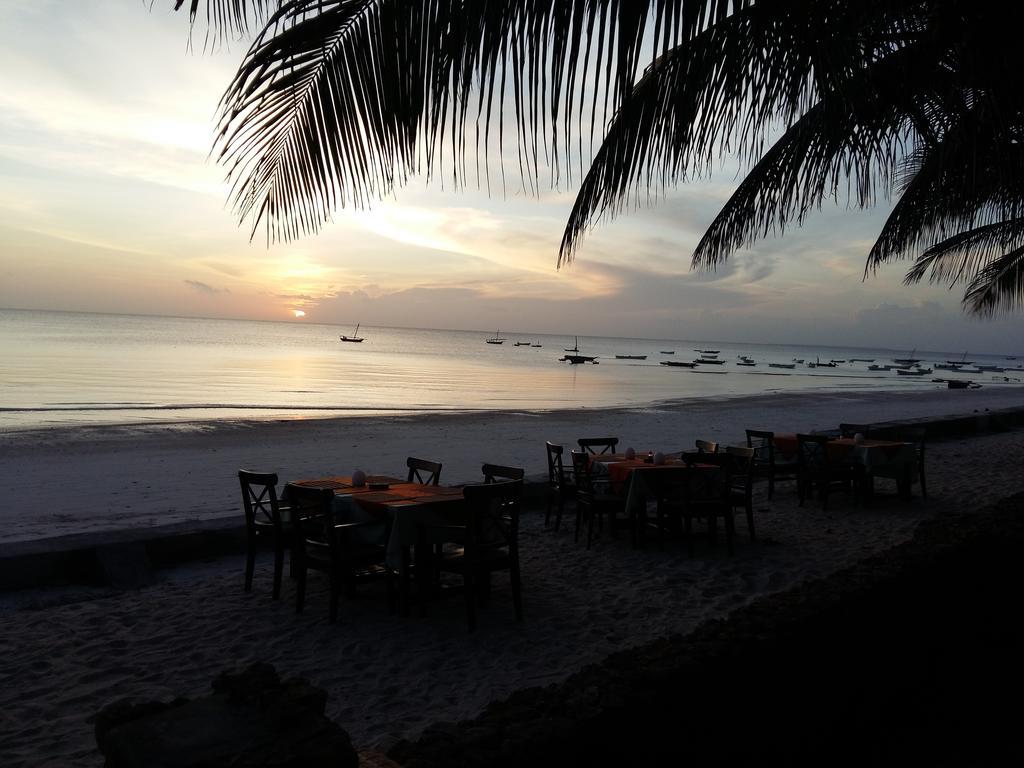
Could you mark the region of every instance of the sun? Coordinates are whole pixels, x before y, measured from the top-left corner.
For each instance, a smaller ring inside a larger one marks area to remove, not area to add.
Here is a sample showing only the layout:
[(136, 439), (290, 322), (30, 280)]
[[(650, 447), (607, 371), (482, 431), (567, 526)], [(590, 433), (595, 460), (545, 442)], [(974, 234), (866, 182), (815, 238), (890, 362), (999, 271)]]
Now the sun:
[(294, 317), (298, 319), (298, 318), (302, 318), (305, 317), (306, 313), (302, 310), (296, 309), (297, 310), (293, 310)]

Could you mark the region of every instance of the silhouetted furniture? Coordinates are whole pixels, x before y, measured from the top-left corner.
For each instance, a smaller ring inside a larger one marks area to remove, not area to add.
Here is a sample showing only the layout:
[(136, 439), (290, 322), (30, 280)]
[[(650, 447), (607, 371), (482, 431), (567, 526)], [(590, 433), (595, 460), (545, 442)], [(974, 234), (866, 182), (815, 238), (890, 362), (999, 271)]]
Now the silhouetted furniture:
[(599, 531), (603, 529), (603, 521), (606, 513), (609, 519), (609, 530), (614, 530), (615, 517), (616, 513), (625, 511), (625, 500), (623, 496), (616, 496), (599, 490), (595, 484), (590, 470), (590, 455), (584, 451), (572, 451), (571, 455), (576, 495), (577, 514), (574, 541), (578, 541), (583, 518), (587, 519), (587, 548), (589, 549), (592, 542), (594, 522), (598, 522)]
[(890, 466), (872, 467), (869, 474), (873, 477), (881, 477), (895, 479), (900, 487), (901, 494), (906, 498), (910, 497), (912, 481), (916, 478), (920, 484), (922, 497), (927, 499), (927, 492), (925, 470), (925, 455), (926, 451), (925, 434), (924, 427), (906, 427), (898, 430), (895, 436), (896, 441), (912, 444), (914, 455), (912, 467), (904, 468), (897, 465)]
[(713, 454), (713, 466), (686, 456), (687, 465), (684, 470), (664, 474), (659, 477), (659, 490), (657, 502), (657, 526), (660, 531), (662, 547), (666, 530), (681, 528), (687, 543), (687, 549), (690, 556), (694, 555), (693, 536), (693, 523), (694, 519), (706, 521), (710, 543), (715, 544), (717, 537), (717, 522), (720, 517), (725, 524), (727, 547), (729, 554), (733, 553), (734, 524), (730, 482), (730, 457), (725, 454)]
[(728, 463), (730, 500), (733, 509), (742, 508), (746, 517), (750, 541), (756, 540), (753, 511), (752, 493), (754, 476), (754, 448), (727, 445), (725, 451)]
[(838, 489), (853, 491), (855, 501), (859, 496), (863, 483), (864, 471), (862, 466), (845, 460), (832, 459), (829, 450), (829, 437), (822, 435), (797, 434), (797, 457), (799, 466), (798, 485), (799, 506), (803, 506), (804, 500), (810, 492), (814, 491), (818, 493), (823, 509), (827, 509), (828, 497), (831, 490)]
[(717, 453), (719, 447), (717, 442), (702, 440), (698, 438), (695, 442), (696, 449), (698, 453), (705, 453), (712, 454)]
[(407, 458), (408, 476), (408, 482), (416, 482), (425, 485), (438, 485), (442, 466), (440, 462), (435, 462), (413, 457)]
[(839, 428), (841, 437), (848, 438), (854, 438), (858, 433), (866, 438), (870, 435), (871, 425), (860, 423), (840, 423)]
[(617, 437), (598, 437), (596, 438), (579, 438), (577, 442), (581, 450), (592, 455), (601, 455), (611, 453), (615, 453), (615, 449), (619, 441)]
[(557, 508), (555, 522), (555, 530), (559, 531), (561, 519), (567, 499), (574, 499), (576, 492), (575, 487), (571, 479), (571, 473), (565, 470), (563, 456), (564, 449), (562, 445), (546, 442), (546, 450), (548, 470), (548, 488), (545, 518), (545, 528), (549, 523), (553, 501), (557, 503)]
[(485, 484), (509, 480), (523, 480), (525, 475), (524, 469), (486, 463), (482, 465), (482, 472)]
[(292, 552), (297, 577), (296, 612), (303, 612), (308, 569), (317, 570), (328, 574), (330, 587), (330, 622), (336, 623), (338, 611), (338, 599), (343, 589), (351, 596), (358, 581), (380, 578), (386, 579), (389, 607), (393, 614), (397, 605), (392, 572), (385, 564), (385, 543), (387, 539), (387, 525), (386, 521), (335, 522), (333, 512), (334, 491), (328, 488), (313, 488), (289, 483), (285, 488), (285, 494), (290, 504), (293, 523), (295, 529)]
[(466, 607), (467, 622), (470, 632), (476, 628), (476, 606), (489, 596), (491, 574), (497, 571), (509, 570), (516, 620), (523, 621), (523, 614), (518, 539), (520, 504), (523, 482), (521, 478), (466, 486), (462, 489), (465, 502), (465, 523), (461, 525), (420, 525), (418, 532), (419, 538), (418, 551), (429, 552), (431, 546), (450, 542), (459, 546), (436, 555), (431, 569), (440, 573), (453, 573), (461, 575)]
[(279, 600), (285, 548), (290, 544), (290, 525), (282, 518), (289, 513), (279, 500), (276, 492), (277, 474), (238, 470), (246, 523), (247, 553), (244, 588), (246, 592), (251, 591), (254, 572), (256, 552), (260, 538), (269, 538), (274, 549), (273, 599)]
[(799, 471), (798, 461), (796, 457), (787, 459), (779, 454), (774, 444), (774, 433), (769, 431), (746, 429), (747, 446), (754, 449), (754, 471), (755, 477), (763, 477), (768, 479), (768, 499), (773, 498), (775, 481), (796, 479)]

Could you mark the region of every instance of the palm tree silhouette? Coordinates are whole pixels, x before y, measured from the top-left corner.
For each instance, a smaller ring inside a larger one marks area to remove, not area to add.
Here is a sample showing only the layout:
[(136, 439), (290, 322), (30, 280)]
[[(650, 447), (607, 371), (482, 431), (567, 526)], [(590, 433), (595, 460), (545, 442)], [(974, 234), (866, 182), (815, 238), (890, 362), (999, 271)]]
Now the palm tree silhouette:
[(203, 14), (213, 30), (227, 36), (260, 29), (222, 101), (215, 152), (228, 169), (235, 211), (274, 241), (316, 232), (337, 207), (367, 205), (419, 173), (450, 172), (456, 185), (490, 183), (489, 149), (515, 140), (523, 184), (533, 190), (548, 167), (556, 184), (582, 183), (563, 236), (558, 264), (572, 259), (584, 235), (595, 223), (660, 190), (704, 175), (725, 153), (736, 153), (747, 169), (743, 180), (710, 225), (691, 258), (694, 268), (713, 268), (736, 250), (805, 218), (829, 199), (843, 198), (862, 208), (891, 196), (896, 202), (867, 258), (865, 276), (893, 259), (914, 259), (905, 279), (964, 286), (964, 309), (981, 315), (1018, 308), (1024, 298), (1024, 76), (1014, 57), (1019, 18), (1014, 4), (965, 0), (503, 0), (190, 0), (191, 20)]

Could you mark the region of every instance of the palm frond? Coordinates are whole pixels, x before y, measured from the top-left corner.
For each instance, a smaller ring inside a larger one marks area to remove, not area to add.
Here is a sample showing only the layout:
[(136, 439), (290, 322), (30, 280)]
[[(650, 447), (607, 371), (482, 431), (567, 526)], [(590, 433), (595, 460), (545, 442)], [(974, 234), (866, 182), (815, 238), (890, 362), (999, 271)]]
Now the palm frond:
[(178, 11), (188, 3), (190, 24), (194, 27), (197, 22), (205, 22), (206, 26), (215, 37), (244, 36), (249, 34), (253, 28), (261, 26), (271, 14), (283, 4), (284, 0), (174, 0), (173, 10)]
[(1000, 311), (1009, 311), (1021, 308), (1024, 304), (1024, 247), (1019, 247), (994, 260), (976, 275), (968, 287), (962, 303), (967, 311), (978, 316), (989, 317)]
[(999, 256), (1024, 244), (1024, 217), (990, 224), (958, 233), (949, 238), (926, 249), (917, 259), (904, 278), (904, 283), (908, 285), (918, 283), (927, 275), (932, 284), (942, 283), (951, 286), (969, 282)]

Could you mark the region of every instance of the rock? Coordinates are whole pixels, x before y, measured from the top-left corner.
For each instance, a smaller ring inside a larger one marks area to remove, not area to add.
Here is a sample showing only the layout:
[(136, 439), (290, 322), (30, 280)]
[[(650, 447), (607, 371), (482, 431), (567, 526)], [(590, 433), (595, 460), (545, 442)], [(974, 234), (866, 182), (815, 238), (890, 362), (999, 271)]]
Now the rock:
[(213, 695), (194, 700), (178, 699), (170, 703), (118, 701), (102, 709), (96, 719), (96, 739), (108, 768), (327, 768), (358, 768), (358, 758), (347, 732), (324, 715), (327, 693), (299, 677), (281, 681), (272, 665), (256, 664), (241, 672), (224, 672), (213, 681)]

